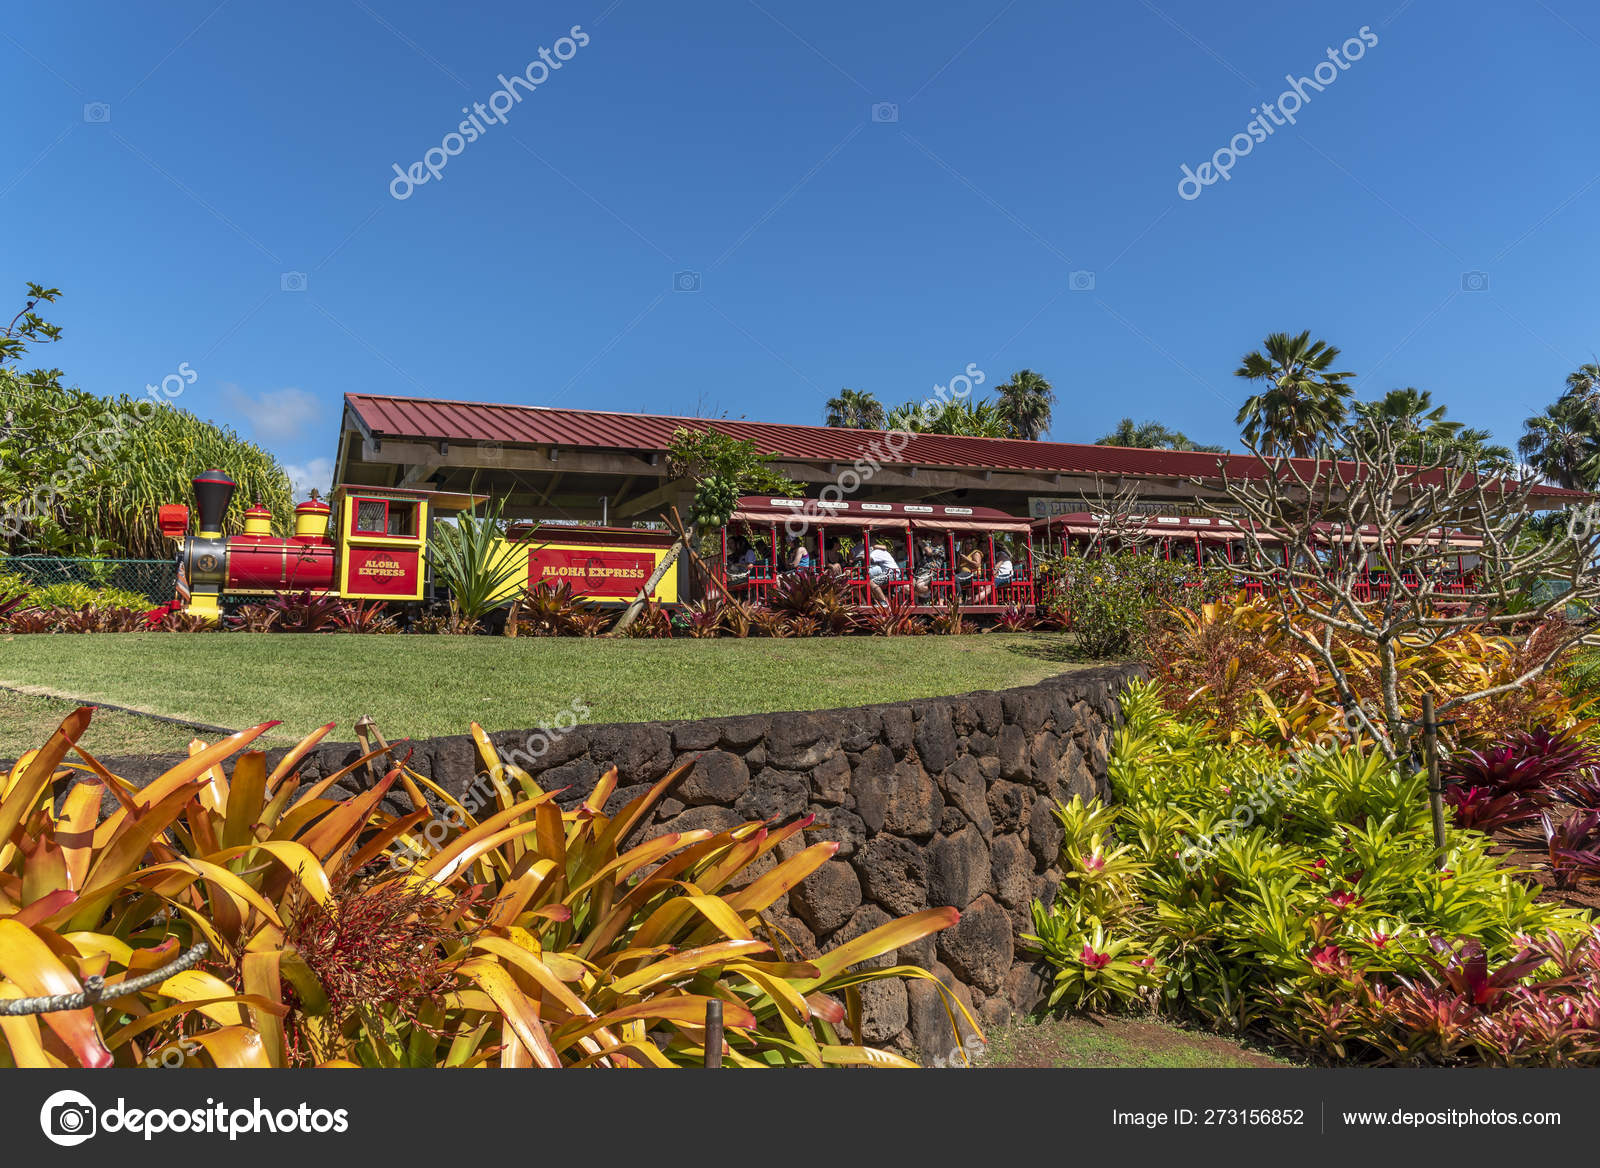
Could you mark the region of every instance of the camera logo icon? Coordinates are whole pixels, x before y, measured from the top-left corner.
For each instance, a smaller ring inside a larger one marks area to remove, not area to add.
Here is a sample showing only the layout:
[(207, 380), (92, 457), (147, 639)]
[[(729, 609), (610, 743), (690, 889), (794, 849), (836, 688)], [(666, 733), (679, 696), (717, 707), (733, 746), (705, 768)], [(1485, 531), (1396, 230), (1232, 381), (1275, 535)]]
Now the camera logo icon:
[(480, 462), (486, 464), (498, 464), (502, 462), (504, 457), (503, 445), (495, 441), (481, 442), (477, 448)]
[(282, 273), (280, 280), (281, 291), (300, 293), (306, 292), (308, 287), (308, 279), (307, 274), (303, 272), (292, 271)]
[(1461, 281), (1462, 291), (1468, 292), (1488, 291), (1490, 280), (1488, 273), (1480, 271), (1470, 271), (1462, 274)]
[(109, 103), (101, 102), (90, 102), (83, 105), (83, 119), (86, 123), (95, 124), (103, 124), (110, 123), (112, 119), (112, 111)]
[(93, 1137), (97, 1130), (97, 1108), (85, 1095), (73, 1090), (62, 1090), (50, 1095), (41, 1107), (40, 1122), (44, 1135), (52, 1142), (60, 1146), (76, 1146)]
[(701, 290), (701, 274), (695, 271), (686, 270), (675, 273), (673, 280), (674, 291), (681, 292), (695, 292)]
[(897, 123), (899, 119), (899, 109), (897, 103), (883, 102), (873, 103), (870, 111), (871, 121), (875, 123)]
[(1096, 285), (1096, 272), (1085, 270), (1078, 270), (1069, 273), (1069, 287), (1071, 291), (1078, 292), (1094, 291)]

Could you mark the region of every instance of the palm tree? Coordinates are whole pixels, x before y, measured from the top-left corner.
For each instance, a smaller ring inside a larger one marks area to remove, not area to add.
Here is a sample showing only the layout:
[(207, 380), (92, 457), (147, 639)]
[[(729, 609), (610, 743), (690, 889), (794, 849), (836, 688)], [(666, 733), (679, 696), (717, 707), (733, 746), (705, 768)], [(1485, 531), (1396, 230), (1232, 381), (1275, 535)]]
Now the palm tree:
[(1472, 465), (1481, 470), (1510, 471), (1514, 469), (1512, 450), (1508, 447), (1490, 442), (1493, 436), (1490, 431), (1476, 428), (1465, 428), (1455, 437), (1454, 448), (1469, 456)]
[(883, 429), (913, 433), (923, 432), (925, 428), (919, 410), (918, 403), (909, 401), (894, 407), (887, 412)]
[(1585, 489), (1593, 487), (1600, 479), (1600, 438), (1593, 412), (1586, 407), (1581, 398), (1564, 396), (1541, 413), (1527, 420), (1524, 426), (1524, 434), (1518, 443), (1518, 451), (1531, 467), (1548, 480), (1566, 488)]
[(1212, 453), (1225, 453), (1222, 446), (1195, 443), (1180, 431), (1174, 431), (1155, 421), (1137, 423), (1130, 417), (1124, 417), (1119, 423), (1116, 429), (1097, 440), (1095, 444), (1148, 449), (1163, 449)]
[(1136, 423), (1132, 417), (1123, 417), (1113, 431), (1096, 440), (1095, 444), (1144, 449), (1157, 449), (1166, 448), (1172, 437), (1172, 432), (1159, 422), (1151, 421)]
[(1297, 336), (1277, 332), (1266, 337), (1262, 350), (1247, 354), (1234, 374), (1244, 379), (1266, 383), (1267, 388), (1249, 397), (1235, 419), (1243, 428), (1243, 437), (1268, 455), (1287, 453), (1300, 456), (1310, 455), (1346, 417), (1346, 402), (1352, 392), (1347, 382), (1352, 373), (1329, 371), (1341, 350), (1321, 340), (1311, 341), (1308, 329)]
[(929, 427), (928, 432), (979, 437), (1005, 438), (1017, 436), (1013, 422), (1006, 417), (1000, 404), (986, 400), (958, 399), (947, 403), (935, 417)]
[(1566, 391), (1564, 396), (1580, 398), (1592, 409), (1600, 405), (1600, 363), (1585, 363), (1566, 377)]
[(1043, 376), (1025, 368), (1012, 375), (1008, 381), (997, 388), (998, 399), (995, 405), (1009, 429), (1011, 436), (1028, 440), (1035, 440), (1048, 431), (1056, 398), (1051, 385)]
[(861, 391), (843, 388), (838, 395), (830, 399), (826, 404), (825, 425), (837, 428), (884, 429), (886, 420), (884, 407), (870, 391)]
[(1395, 448), (1400, 457), (1411, 462), (1425, 461), (1429, 451), (1440, 453), (1452, 449), (1463, 427), (1462, 423), (1446, 421), (1447, 406), (1434, 406), (1430, 391), (1407, 387), (1388, 391), (1384, 397), (1374, 401), (1353, 403), (1351, 409), (1356, 418), (1369, 424), (1364, 432), (1369, 447), (1375, 439), (1374, 431), (1381, 427), (1391, 432), (1395, 440)]
[(1434, 406), (1430, 391), (1407, 388), (1390, 390), (1381, 400), (1353, 403), (1352, 412), (1369, 425), (1356, 439), (1370, 451), (1376, 446), (1374, 427), (1385, 427), (1395, 435), (1395, 450), (1402, 460), (1417, 464), (1456, 462), (1480, 468), (1509, 466), (1513, 457), (1508, 447), (1491, 443), (1492, 435), (1490, 431), (1465, 427), (1462, 423), (1446, 420), (1447, 406)]
[(956, 399), (940, 404), (930, 400), (925, 413), (923, 403), (905, 402), (889, 411), (886, 421), (887, 428), (913, 433), (1002, 438), (1013, 436), (1008, 422), (1002, 417), (996, 404), (987, 400)]

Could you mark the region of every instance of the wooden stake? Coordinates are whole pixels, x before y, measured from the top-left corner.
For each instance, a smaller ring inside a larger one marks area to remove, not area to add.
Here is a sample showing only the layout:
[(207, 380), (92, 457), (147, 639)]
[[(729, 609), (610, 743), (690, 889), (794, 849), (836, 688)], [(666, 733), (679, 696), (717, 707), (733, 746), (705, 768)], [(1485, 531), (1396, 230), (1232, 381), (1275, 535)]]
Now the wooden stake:
[(1425, 694), (1422, 699), (1423, 705), (1423, 734), (1424, 756), (1427, 773), (1427, 788), (1432, 817), (1433, 830), (1436, 853), (1435, 863), (1437, 868), (1443, 868), (1446, 853), (1445, 824), (1438, 754), (1437, 727), (1433, 695)]
[(722, 1068), (722, 1050), (724, 1039), (723, 1004), (720, 998), (713, 997), (708, 1000), (706, 1010), (704, 1052), (704, 1067), (709, 1068)]

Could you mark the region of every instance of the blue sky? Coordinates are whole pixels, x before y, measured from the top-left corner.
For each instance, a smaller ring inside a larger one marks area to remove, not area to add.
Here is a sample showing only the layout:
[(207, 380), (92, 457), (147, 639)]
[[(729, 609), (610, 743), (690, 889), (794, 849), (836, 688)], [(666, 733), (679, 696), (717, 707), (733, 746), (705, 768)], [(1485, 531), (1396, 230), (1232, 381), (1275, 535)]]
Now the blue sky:
[[(27, 279), (60, 286), (64, 341), (34, 356), (94, 393), (138, 392), (187, 363), (199, 375), (178, 402), (265, 444), (308, 481), (328, 472), (345, 391), (815, 422), (840, 386), (872, 390), (888, 402), (921, 397), (972, 361), (995, 383), (1022, 366), (1045, 373), (1061, 397), (1051, 438), (1091, 442), (1127, 413), (1227, 444), (1245, 387), (1230, 371), (1268, 331), (1308, 329), (1342, 347), (1364, 398), (1404, 384), (1430, 389), (1461, 419), (1511, 439), (1578, 363), (1595, 359), (1600, 168), (1593, 77), (1600, 12), (1579, 0), (1374, 0), (1370, 3), (1147, 0), (1077, 6), (1033, 0), (661, 4), (638, 0), (450, 6), (383, 0), (279, 2), (171, 0), (158, 6), (99, 3), (14, 4), (0, 28), (0, 76), (10, 144), (0, 165), (0, 289), (16, 299)], [(1372, 41), (1284, 125), (1235, 160), (1228, 178), (1180, 198), (1181, 166), (1206, 163), (1280, 94), (1366, 28)], [(539, 82), (473, 142), (445, 141), (473, 103), (493, 104), (501, 73)], [(442, 143), (459, 149), (433, 179), (396, 200), (389, 182)]]

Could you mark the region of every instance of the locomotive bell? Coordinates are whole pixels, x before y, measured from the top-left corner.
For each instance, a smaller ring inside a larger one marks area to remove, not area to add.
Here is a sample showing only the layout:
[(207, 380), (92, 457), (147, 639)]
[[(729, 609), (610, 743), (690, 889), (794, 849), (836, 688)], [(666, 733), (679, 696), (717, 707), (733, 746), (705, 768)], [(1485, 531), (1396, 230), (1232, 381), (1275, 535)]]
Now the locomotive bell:
[(211, 469), (192, 480), (198, 515), (198, 532), (200, 536), (221, 537), (224, 517), (237, 485), (233, 478), (220, 469)]

